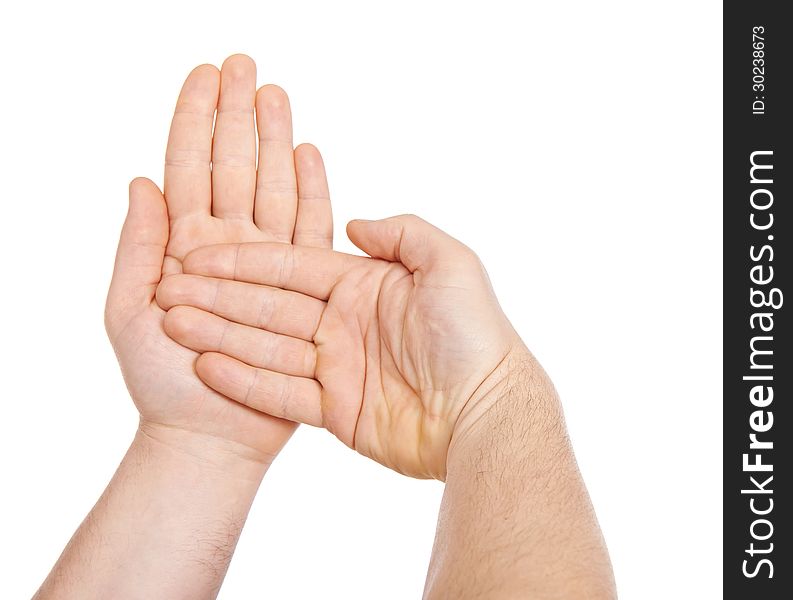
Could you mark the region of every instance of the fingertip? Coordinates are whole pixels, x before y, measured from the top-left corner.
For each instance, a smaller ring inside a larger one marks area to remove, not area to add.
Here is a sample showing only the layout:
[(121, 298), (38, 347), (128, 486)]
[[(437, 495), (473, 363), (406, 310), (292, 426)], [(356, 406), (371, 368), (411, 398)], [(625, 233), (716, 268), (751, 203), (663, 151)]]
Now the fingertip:
[(362, 232), (362, 229), (375, 222), (375, 221), (364, 219), (353, 219), (347, 223), (346, 228), (346, 232), (348, 236), (351, 240), (355, 237), (359, 236)]
[(204, 248), (202, 247), (190, 251), (182, 260), (182, 273), (199, 273), (204, 252)]
[(229, 56), (224, 61), (221, 68), (221, 73), (236, 77), (243, 77), (256, 72), (256, 66), (255, 62), (249, 55), (238, 53)]
[(182, 303), (182, 296), (184, 296), (181, 289), (182, 287), (179, 282), (181, 274), (173, 274), (163, 277), (157, 287), (155, 294), (155, 298), (158, 305), (162, 310), (167, 311), (177, 305)]
[(323, 160), (320, 151), (316, 146), (310, 143), (302, 143), (296, 146), (294, 151), (296, 159), (298, 159), (309, 167), (322, 165)]
[(296, 152), (299, 148), (302, 151), (314, 151), (319, 154), (319, 151), (315, 145), (309, 142), (302, 142), (304, 143), (300, 143), (296, 148)]
[(209, 79), (219, 77), (220, 71), (214, 64), (204, 63), (193, 68), (189, 74), (186, 80), (197, 79)]
[(357, 236), (358, 231), (362, 221), (361, 219), (355, 219), (350, 221), (346, 224), (345, 231), (348, 238), (350, 240), (354, 243)]
[(163, 320), (163, 328), (166, 334), (177, 342), (184, 339), (189, 335), (192, 330), (192, 321), (189, 307), (181, 306), (174, 306), (167, 311)]
[(186, 78), (177, 102), (177, 108), (186, 103), (191, 104), (196, 101), (203, 105), (207, 98), (214, 98), (218, 93), (220, 81), (220, 71), (216, 66), (209, 64), (203, 64), (194, 68)]
[(167, 208), (159, 187), (150, 179), (143, 177), (137, 177), (129, 183), (129, 201), (127, 219), (128, 223), (134, 223), (136, 229), (143, 229), (140, 233), (148, 238), (154, 235), (158, 238), (162, 235), (162, 230), (167, 228)]
[(129, 188), (130, 192), (135, 191), (149, 187), (157, 187), (151, 180), (145, 177), (136, 177), (131, 180), (129, 184)]
[(309, 143), (302, 143), (297, 146), (294, 151), (294, 156), (296, 171), (300, 182), (303, 182), (303, 186), (327, 188), (327, 179), (325, 169), (324, 161), (320, 152), (315, 146)]
[(224, 359), (223, 355), (215, 352), (205, 352), (196, 359), (195, 367), (196, 373), (206, 384), (212, 381), (213, 377), (223, 365)]
[(203, 275), (214, 275), (222, 277), (229, 271), (232, 277), (234, 273), (234, 266), (238, 252), (239, 244), (223, 244), (212, 246), (206, 246), (194, 249), (186, 255), (182, 262), (182, 269), (183, 273)]
[(145, 177), (136, 177), (130, 181), (128, 188), (130, 200), (136, 200), (145, 197), (149, 197), (153, 194), (159, 196), (161, 195), (161, 190), (153, 181)]
[(155, 291), (155, 300), (160, 309), (167, 311), (173, 304), (170, 300), (170, 293), (168, 281), (172, 276), (169, 275), (162, 278)]
[(290, 105), (288, 96), (284, 89), (275, 84), (267, 84), (262, 86), (258, 89), (256, 98), (258, 107), (261, 103), (261, 108), (275, 111), (279, 111), (284, 109), (288, 109)]

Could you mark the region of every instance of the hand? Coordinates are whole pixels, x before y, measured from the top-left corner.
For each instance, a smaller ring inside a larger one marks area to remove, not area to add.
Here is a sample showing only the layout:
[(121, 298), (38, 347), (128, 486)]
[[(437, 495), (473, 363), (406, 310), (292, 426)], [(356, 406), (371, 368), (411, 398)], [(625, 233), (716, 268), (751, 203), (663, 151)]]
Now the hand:
[[(164, 196), (150, 180), (136, 179), (131, 183), (129, 212), (121, 236), (113, 279), (106, 304), (106, 326), (131, 394), (141, 415), (141, 429), (157, 437), (175, 429), (179, 440), (185, 431), (225, 442), (257, 460), (271, 461), (294, 430), (294, 424), (228, 401), (199, 380), (193, 367), (198, 354), (172, 341), (164, 332), (165, 312), (155, 302), (156, 285), (182, 272), (182, 259), (194, 248), (223, 242), (274, 241), (331, 247), (332, 223), (326, 178), (320, 154), (314, 147), (304, 144), (293, 151), (290, 107), (286, 94), (277, 86), (264, 86), (256, 93), (256, 65), (247, 56), (235, 55), (226, 60), (220, 72), (212, 65), (200, 65), (187, 77), (177, 102), (166, 153)], [(256, 128), (259, 135), (258, 171), (256, 164)]]
[(161, 305), (168, 310), (167, 331), (176, 341), (202, 354), (195, 366), (199, 377), (212, 388), (243, 405), (290, 420), (326, 427), (347, 445), (389, 467), (410, 476), (444, 479), (450, 442), (465, 435), (491, 407), (518, 373), (541, 372), (500, 308), (481, 263), (469, 248), (417, 217), (404, 216), (378, 221), (352, 221), (347, 228), (350, 239), (372, 259), (325, 250), (269, 243), (221, 245), (194, 250), (183, 260), (185, 274), (168, 278), (156, 292)]

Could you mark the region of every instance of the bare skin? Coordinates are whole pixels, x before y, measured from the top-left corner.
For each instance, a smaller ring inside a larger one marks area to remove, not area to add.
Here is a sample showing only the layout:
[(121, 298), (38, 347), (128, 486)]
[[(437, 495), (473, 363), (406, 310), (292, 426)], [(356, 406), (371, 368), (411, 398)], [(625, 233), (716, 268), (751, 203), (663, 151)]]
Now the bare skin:
[(512, 373), (500, 391), (498, 399), (469, 432), (450, 449), (446, 483), (425, 590), (425, 598), (496, 599), (584, 599), (613, 600), (617, 596), (608, 552), (566, 434), (556, 394), (548, 378), (533, 360), (514, 365)]
[[(369, 258), (330, 251), (332, 224), (324, 169), (318, 153), (311, 145), (292, 149), (290, 112), (285, 93), (272, 85), (255, 92), (255, 66), (246, 56), (233, 56), (218, 70), (205, 64), (192, 72), (180, 95), (168, 145), (164, 195), (151, 181), (138, 179), (130, 185), (130, 209), (121, 237), (106, 313), (107, 330), (140, 415), (140, 427), (112, 482), (75, 534), (36, 598), (215, 598), (252, 501), (267, 468), (299, 422), (326, 427), (351, 447), (402, 474), (447, 481), (425, 593), (426, 598), (615, 598), (614, 584), (606, 548), (567, 438), (561, 406), (549, 380), (502, 313), (482, 265), (470, 249), (424, 221), (412, 216), (349, 223), (348, 236)], [(260, 142), (256, 169), (256, 128)]]
[[(165, 328), (176, 341), (202, 354), (196, 364), (197, 374), (212, 388), (244, 405), (279, 417), (327, 428), (348, 446), (392, 469), (411, 476), (445, 480), (447, 484), (426, 593), (430, 598), (614, 598), (614, 587), (607, 551), (568, 441), (561, 407), (551, 382), (504, 316), (480, 261), (470, 249), (416, 216), (402, 216), (380, 221), (352, 221), (347, 235), (368, 257), (274, 243), (225, 244), (197, 249), (184, 257), (184, 273), (165, 281), (156, 292), (159, 304), (168, 310)], [(267, 315), (289, 312), (288, 320), (258, 319), (262, 300), (268, 305)]]
[[(163, 331), (164, 313), (153, 298), (156, 286), (170, 275), (180, 273), (185, 255), (196, 248), (217, 242), (273, 241), (331, 245), (332, 225), (325, 174), (319, 154), (313, 146), (303, 145), (293, 152), (290, 109), (286, 94), (274, 85), (255, 90), (255, 65), (249, 57), (235, 56), (227, 60), (222, 73), (209, 64), (198, 67), (188, 76), (178, 100), (166, 151), (164, 197), (150, 180), (136, 179), (130, 187), (131, 212), (122, 239), (106, 309), (107, 332), (121, 364), (127, 386), (145, 425), (165, 431), (171, 428), (215, 436), (238, 446), (240, 451), (262, 461), (272, 460), (294, 430), (295, 425), (229, 402), (196, 379), (193, 366), (198, 354), (173, 342)], [(260, 143), (259, 163), (257, 172), (254, 105)], [(213, 135), (213, 119), (217, 108), (217, 121)]]
[[(297, 424), (258, 412), (228, 400), (206, 386), (195, 375), (194, 364), (198, 354), (172, 341), (164, 330), (165, 313), (153, 298), (158, 284), (181, 272), (185, 254), (205, 244), (250, 241), (274, 241), (331, 247), (332, 219), (322, 158), (313, 146), (303, 145), (293, 150), (290, 106), (284, 91), (273, 85), (256, 90), (256, 70), (252, 59), (238, 54), (226, 60), (221, 71), (208, 64), (196, 68), (186, 80), (177, 103), (166, 152), (164, 194), (148, 179), (135, 179), (130, 186), (129, 212), (122, 232), (106, 308), (106, 327), (131, 395), (140, 413), (140, 427), (112, 482), (74, 536), (39, 591), (36, 598), (215, 598), (249, 509), (267, 467), (292, 434)], [(259, 144), (257, 169), (257, 128)]]
[[(280, 244), (237, 244), (198, 249), (185, 259), (185, 273), (284, 287), (286, 291), (257, 288), (272, 295), (276, 314), (288, 306), (295, 312), (297, 296), (303, 313), (284, 325), (247, 321), (255, 288), (216, 281), (198, 284), (190, 274), (171, 278), (158, 288), (158, 302), (169, 310), (165, 328), (177, 341), (204, 354), (197, 363), (197, 373), (212, 388), (255, 409), (295, 421), (326, 427), (348, 445), (394, 470), (416, 477), (445, 478), (447, 450), (456, 426), (471, 418), (507, 371), (508, 362), (527, 351), (501, 311), (477, 257), (465, 246), (415, 217), (402, 217), (378, 222), (352, 222), (348, 231), (353, 242), (376, 258), (363, 258), (326, 250), (296, 249)], [(224, 298), (223, 315), (233, 323), (196, 309), (173, 306), (192, 303), (202, 309), (214, 305), (217, 289)], [(256, 336), (262, 334), (265, 325), (273, 341), (266, 352), (257, 352)], [(296, 344), (294, 335), (304, 343), (301, 352), (284, 352), (284, 347)]]

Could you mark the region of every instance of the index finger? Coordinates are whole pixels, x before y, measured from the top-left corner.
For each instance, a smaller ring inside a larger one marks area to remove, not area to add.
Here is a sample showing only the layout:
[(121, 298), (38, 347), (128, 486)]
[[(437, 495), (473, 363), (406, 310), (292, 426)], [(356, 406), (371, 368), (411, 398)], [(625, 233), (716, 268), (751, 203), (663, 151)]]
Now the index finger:
[(322, 300), (327, 300), (333, 288), (341, 277), (352, 268), (365, 266), (374, 259), (346, 254), (323, 248), (306, 247), (274, 242), (256, 242), (252, 243), (222, 244), (198, 248), (187, 255), (183, 262), (183, 272), (194, 274), (267, 285), (306, 294)]
[(211, 155), (213, 124), (219, 91), (219, 72), (213, 65), (201, 65), (193, 70), (184, 83), (177, 102), (168, 139), (165, 163), (164, 194), (167, 202), (169, 216), (171, 220), (197, 213), (208, 215), (211, 203)]

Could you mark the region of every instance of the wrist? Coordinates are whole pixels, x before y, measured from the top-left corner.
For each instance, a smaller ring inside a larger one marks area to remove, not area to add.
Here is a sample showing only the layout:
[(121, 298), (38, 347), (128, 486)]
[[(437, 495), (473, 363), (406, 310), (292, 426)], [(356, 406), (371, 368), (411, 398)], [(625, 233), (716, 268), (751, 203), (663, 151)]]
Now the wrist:
[(106, 490), (76, 533), (36, 597), (66, 599), (159, 597), (177, 599), (214, 597), (221, 584), (252, 503), (268, 464), (247, 456), (226, 440), (142, 421), (131, 445)]
[(265, 456), (244, 445), (206, 433), (188, 430), (141, 419), (132, 447), (150, 462), (184, 469), (188, 472), (199, 473), (208, 479), (224, 481), (244, 487), (254, 487), (254, 493), (272, 462), (273, 456)]
[(522, 344), (510, 353), (480, 387), (481, 393), (469, 401), (457, 420), (449, 447), (447, 458), (447, 471), (454, 465), (482, 455), (483, 451), (516, 452), (522, 455), (532, 454), (533, 460), (542, 461), (546, 455), (558, 457), (560, 450), (569, 447), (561, 405), (552, 382), (533, 355)]
[[(447, 597), (442, 590), (463, 584), (469, 596), (526, 597), (530, 589), (535, 597), (570, 597), (615, 598), (613, 577), (606, 547), (568, 438), (560, 402), (552, 384), (536, 360), (527, 351), (488, 386), (493, 394), (479, 401), (455, 430), (447, 457), (447, 473), (439, 535), (428, 577), (427, 597)], [(486, 564), (491, 576), (471, 580), (468, 575), (476, 569)], [(487, 588), (476, 588), (484, 582)]]
[[(210, 579), (221, 577), (227, 567), (268, 465), (238, 454), (226, 441), (213, 436), (169, 428), (142, 422), (129, 450), (109, 488), (108, 507), (119, 523), (134, 515), (134, 522), (119, 527), (142, 535), (132, 546), (147, 556), (161, 556), (184, 553), (184, 558), (211, 564), (214, 569), (205, 575)], [(176, 569), (193, 570), (189, 565), (181, 564)], [(189, 547), (191, 551), (186, 552), (180, 547)], [(144, 513), (137, 507), (146, 506)]]

